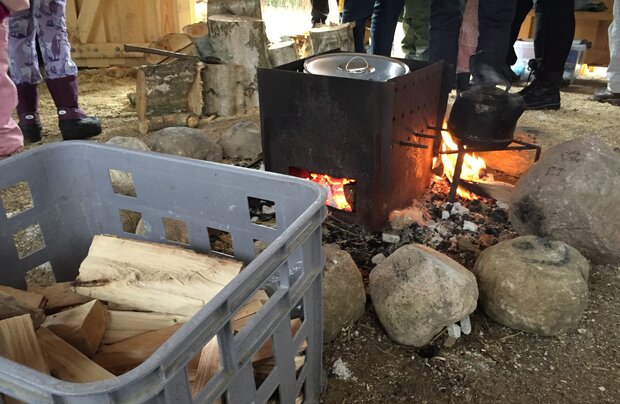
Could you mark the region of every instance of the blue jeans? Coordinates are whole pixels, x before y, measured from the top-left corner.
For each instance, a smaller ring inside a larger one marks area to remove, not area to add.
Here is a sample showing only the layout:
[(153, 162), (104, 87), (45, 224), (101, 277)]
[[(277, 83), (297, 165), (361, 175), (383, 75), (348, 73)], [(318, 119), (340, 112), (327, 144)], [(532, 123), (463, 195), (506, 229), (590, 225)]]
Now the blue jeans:
[(365, 53), (364, 40), (366, 21), (371, 17), (371, 46), (370, 53), (380, 55), (387, 56), (391, 55), (394, 34), (399, 16), (404, 6), (404, 0), (347, 0), (344, 5), (342, 22), (355, 22), (356, 26), (354, 30), (355, 47), (355, 51)]

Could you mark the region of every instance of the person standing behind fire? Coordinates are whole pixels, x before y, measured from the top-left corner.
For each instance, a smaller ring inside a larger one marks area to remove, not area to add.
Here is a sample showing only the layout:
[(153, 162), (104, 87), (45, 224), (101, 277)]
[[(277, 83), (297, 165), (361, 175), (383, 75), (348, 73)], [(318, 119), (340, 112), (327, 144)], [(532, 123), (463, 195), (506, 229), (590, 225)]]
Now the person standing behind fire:
[(370, 53), (385, 56), (391, 56), (394, 37), (398, 19), (403, 9), (405, 0), (345, 0), (342, 18), (342, 23), (351, 22), (355, 22), (356, 25), (354, 31), (355, 51), (361, 53), (365, 53), (365, 42), (364, 44), (366, 21), (371, 17), (371, 42)]
[(22, 133), (12, 117), (12, 112), (17, 104), (17, 97), (15, 85), (8, 76), (8, 18), (12, 11), (17, 11), (21, 9), (26, 9), (29, 7), (28, 0), (0, 0), (0, 98), (2, 101), (0, 103), (0, 160), (8, 157), (20, 151), (23, 147), (23, 140)]
[(86, 115), (80, 108), (78, 102), (78, 94), (77, 67), (71, 58), (65, 20), (66, 0), (31, 0), (30, 9), (10, 17), (9, 32), (9, 64), (11, 76), (17, 87), (19, 102), (17, 109), (20, 127), (26, 140), (33, 142), (41, 140), (42, 127), (38, 115), (38, 85), (42, 80), (39, 68), (35, 39), (38, 41), (45, 67), (46, 83), (57, 109), (60, 130), (64, 140), (85, 139), (102, 133), (99, 118)]
[(612, 105), (620, 106), (620, 0), (615, 0), (613, 6), (613, 20), (609, 27), (608, 32), (610, 55), (610, 61), (607, 72), (607, 86), (596, 91), (593, 97), (595, 101), (606, 102)]
[[(565, 64), (571, 50), (575, 29), (574, 0), (536, 0), (534, 5), (534, 0), (517, 0), (517, 8), (511, 30), (510, 47), (512, 47), (517, 39), (520, 28), (529, 11), (534, 7), (536, 11), (536, 26), (534, 42), (535, 58), (529, 61), (528, 65), (535, 79), (519, 92), (523, 96), (528, 108), (533, 110), (560, 109), (560, 90)], [(508, 54), (507, 64), (511, 66), (518, 60), (513, 50)]]

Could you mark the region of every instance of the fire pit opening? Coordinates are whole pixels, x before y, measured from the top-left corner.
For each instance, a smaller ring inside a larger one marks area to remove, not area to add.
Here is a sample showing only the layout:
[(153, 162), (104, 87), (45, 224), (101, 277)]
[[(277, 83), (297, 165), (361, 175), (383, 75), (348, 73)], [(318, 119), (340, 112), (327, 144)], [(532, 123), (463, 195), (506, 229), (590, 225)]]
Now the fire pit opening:
[(356, 180), (347, 178), (339, 178), (323, 173), (314, 173), (308, 170), (293, 167), (289, 167), (289, 175), (307, 179), (324, 187), (327, 191), (326, 205), (332, 208), (347, 212), (355, 212), (355, 188)]

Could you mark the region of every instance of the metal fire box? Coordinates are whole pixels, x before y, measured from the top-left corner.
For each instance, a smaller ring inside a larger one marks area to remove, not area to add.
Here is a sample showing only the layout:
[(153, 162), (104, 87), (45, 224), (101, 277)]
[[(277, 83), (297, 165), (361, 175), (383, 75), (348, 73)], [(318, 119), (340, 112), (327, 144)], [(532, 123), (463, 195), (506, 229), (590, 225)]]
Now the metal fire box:
[(258, 79), (262, 138), (265, 167), (269, 171), (287, 174), (298, 174), (304, 172), (327, 174), (333, 177), (354, 179), (353, 190), (352, 212), (331, 208), (332, 214), (348, 223), (358, 223), (377, 230), (385, 224), (391, 211), (410, 206), (413, 200), (423, 193), (431, 181), (433, 152), (445, 112), (450, 82), (446, 79), (443, 62), (431, 64), (427, 62), (404, 60), (412, 72), (383, 82), (311, 74), (303, 72), (304, 59), (272, 69), (258, 69)]

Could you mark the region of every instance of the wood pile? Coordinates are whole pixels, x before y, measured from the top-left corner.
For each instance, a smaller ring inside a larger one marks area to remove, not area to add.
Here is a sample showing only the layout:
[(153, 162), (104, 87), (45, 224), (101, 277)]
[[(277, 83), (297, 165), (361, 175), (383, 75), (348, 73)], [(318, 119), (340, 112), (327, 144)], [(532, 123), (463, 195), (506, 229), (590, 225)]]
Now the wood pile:
[[(88, 254), (80, 266), (79, 274), (74, 282), (59, 283), (26, 291), (0, 286), (0, 355), (11, 360), (64, 381), (82, 383), (112, 379), (137, 367), (148, 358), (242, 270), (243, 263), (232, 258), (208, 254), (201, 254), (180, 247), (100, 235), (94, 237)], [(220, 369), (220, 354), (217, 339), (215, 336), (188, 365), (192, 393), (197, 394)], [(231, 325), (235, 334), (247, 325), (269, 298), (261, 289), (232, 318)], [(267, 377), (275, 365), (270, 338), (252, 359), (258, 384)], [(295, 361), (297, 372), (304, 365), (303, 345)], [(292, 336), (296, 333), (301, 324), (299, 318), (291, 321)], [(0, 396), (7, 402), (18, 402), (11, 398)]]

